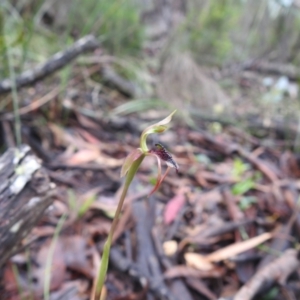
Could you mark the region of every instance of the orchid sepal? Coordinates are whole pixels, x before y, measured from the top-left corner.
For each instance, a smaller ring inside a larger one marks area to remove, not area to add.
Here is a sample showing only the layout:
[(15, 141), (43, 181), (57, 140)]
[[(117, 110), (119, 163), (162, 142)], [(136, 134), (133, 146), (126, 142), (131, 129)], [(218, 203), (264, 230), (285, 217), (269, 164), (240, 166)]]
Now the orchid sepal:
[(149, 153), (148, 155), (153, 156), (157, 159), (158, 169), (158, 173), (155, 186), (153, 188), (148, 195), (149, 196), (150, 196), (158, 190), (161, 184), (168, 173), (170, 169), (170, 167), (168, 166), (164, 175), (162, 175), (161, 168), (161, 160), (159, 156), (153, 153)]
[(171, 122), (172, 118), (172, 117), (176, 112), (176, 110), (174, 110), (171, 114), (164, 119), (148, 127), (142, 132), (140, 140), (140, 147), (144, 153), (147, 153), (149, 151), (146, 141), (149, 134), (156, 133), (160, 134), (161, 133), (165, 132), (168, 128), (167, 124), (168, 125)]

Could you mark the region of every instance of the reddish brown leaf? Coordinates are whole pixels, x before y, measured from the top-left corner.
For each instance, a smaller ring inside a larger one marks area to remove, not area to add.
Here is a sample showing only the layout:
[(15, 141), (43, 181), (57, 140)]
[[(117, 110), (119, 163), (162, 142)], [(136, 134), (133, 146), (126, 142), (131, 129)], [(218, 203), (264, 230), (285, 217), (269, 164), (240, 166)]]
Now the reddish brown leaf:
[(167, 225), (173, 222), (181, 208), (182, 208), (185, 202), (185, 197), (183, 193), (178, 193), (177, 195), (170, 200), (167, 204), (165, 208), (164, 215), (164, 221)]

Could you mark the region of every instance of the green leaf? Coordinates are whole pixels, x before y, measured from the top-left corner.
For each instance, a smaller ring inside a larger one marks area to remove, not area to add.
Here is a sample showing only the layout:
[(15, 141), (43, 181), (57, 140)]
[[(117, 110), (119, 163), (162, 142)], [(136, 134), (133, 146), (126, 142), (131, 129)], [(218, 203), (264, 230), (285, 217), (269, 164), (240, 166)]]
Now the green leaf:
[(92, 195), (85, 200), (80, 207), (78, 211), (78, 216), (81, 217), (89, 210), (91, 206), (94, 202), (96, 199), (96, 194)]
[(239, 178), (249, 169), (249, 164), (243, 162), (241, 159), (238, 158), (234, 160), (233, 165), (233, 175), (234, 177)]
[(242, 195), (244, 194), (253, 188), (255, 184), (252, 178), (247, 178), (249, 179), (244, 180), (233, 185), (232, 189), (232, 193), (235, 195)]

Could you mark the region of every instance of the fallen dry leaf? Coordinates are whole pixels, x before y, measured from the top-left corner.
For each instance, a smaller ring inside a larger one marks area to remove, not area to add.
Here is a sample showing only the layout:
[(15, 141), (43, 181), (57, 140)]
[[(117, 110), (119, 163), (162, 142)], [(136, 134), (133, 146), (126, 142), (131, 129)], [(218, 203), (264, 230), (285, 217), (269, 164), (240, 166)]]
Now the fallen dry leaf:
[(66, 160), (66, 164), (71, 165), (78, 165), (94, 161), (95, 160), (99, 157), (100, 153), (98, 149), (82, 149), (78, 151)]
[(61, 237), (58, 242), (60, 243), (63, 251), (63, 256), (64, 262), (66, 266), (69, 270), (75, 271), (84, 275), (88, 278), (91, 279), (95, 276), (88, 256), (91, 254), (89, 250), (88, 245), (86, 241), (82, 236), (76, 235), (71, 235), (73, 236)]
[(91, 128), (97, 130), (99, 130), (99, 126), (96, 122), (89, 118), (78, 112), (75, 112), (77, 119), (82, 126), (87, 128)]
[(222, 260), (228, 259), (253, 248), (268, 240), (272, 238), (273, 235), (270, 233), (263, 233), (263, 234), (247, 240), (230, 245), (214, 252), (209, 255), (205, 256), (206, 260), (210, 262), (218, 262)]
[(164, 221), (166, 225), (167, 225), (173, 222), (175, 219), (180, 210), (183, 206), (185, 202), (185, 195), (182, 193), (178, 193), (177, 195), (170, 200), (167, 204), (165, 208), (164, 215)]
[(188, 266), (193, 267), (199, 270), (206, 271), (212, 270), (214, 267), (214, 265), (203, 255), (195, 253), (186, 253), (185, 252), (184, 257)]
[(171, 279), (181, 277), (185, 277), (206, 278), (219, 278), (223, 276), (225, 272), (225, 269), (220, 267), (215, 266), (213, 269), (205, 271), (203, 270), (195, 269), (195, 268), (184, 265), (179, 265), (172, 267), (165, 272), (164, 274), (164, 278), (169, 279)]
[(51, 270), (47, 271), (47, 265), (49, 257), (49, 253), (51, 246), (52, 240), (48, 238), (48, 240), (40, 249), (37, 255), (37, 264), (32, 266), (32, 277), (35, 283), (33, 286), (34, 291), (36, 295), (41, 295), (43, 291), (45, 283), (45, 274), (50, 271), (51, 276), (50, 285), (50, 291), (58, 289), (63, 283), (66, 276), (66, 266), (63, 257), (63, 249), (61, 245), (58, 241), (55, 244), (54, 250), (51, 259), (52, 260), (51, 265)]
[(199, 270), (208, 271), (213, 269), (214, 267), (213, 263), (228, 259), (253, 248), (273, 237), (272, 233), (265, 233), (261, 235), (248, 240), (233, 244), (223, 248), (214, 252), (209, 255), (203, 255), (196, 253), (185, 253), (184, 256), (188, 266), (191, 266)]
[(98, 156), (95, 161), (96, 162), (100, 165), (104, 165), (104, 166), (112, 168), (119, 167), (123, 165), (124, 159), (116, 159), (114, 158), (101, 155), (102, 156)]
[(3, 284), (5, 288), (5, 290), (11, 293), (17, 293), (18, 291), (18, 280), (20, 279), (16, 278), (17, 273), (16, 275), (13, 270), (13, 265), (10, 263), (6, 265), (6, 266), (3, 273)]
[(220, 203), (222, 200), (222, 196), (219, 189), (215, 189), (213, 190), (199, 194), (198, 196), (197, 194), (197, 200), (196, 198), (197, 204), (204, 206), (208, 204), (206, 203), (214, 203), (212, 204)]
[(93, 145), (95, 145), (100, 148), (101, 144), (101, 142), (93, 135), (89, 132), (81, 128), (77, 128), (77, 131), (82, 138), (87, 142)]

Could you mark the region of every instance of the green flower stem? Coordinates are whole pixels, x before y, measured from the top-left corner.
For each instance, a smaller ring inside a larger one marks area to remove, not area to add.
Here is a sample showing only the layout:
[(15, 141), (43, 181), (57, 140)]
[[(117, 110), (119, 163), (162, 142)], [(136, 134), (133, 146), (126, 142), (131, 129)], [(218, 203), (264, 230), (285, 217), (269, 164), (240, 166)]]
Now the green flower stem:
[(128, 189), (137, 171), (146, 155), (146, 154), (142, 153), (140, 157), (133, 162), (127, 174), (123, 190), (118, 204), (112, 224), (106, 241), (104, 245), (102, 258), (101, 260), (101, 264), (98, 276), (98, 280), (96, 288), (96, 296), (99, 297), (101, 293), (102, 288), (104, 284), (105, 279), (108, 267), (109, 257), (112, 240), (123, 205)]

